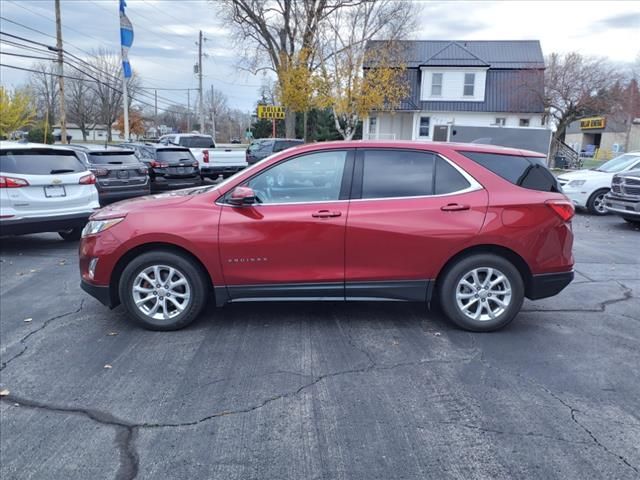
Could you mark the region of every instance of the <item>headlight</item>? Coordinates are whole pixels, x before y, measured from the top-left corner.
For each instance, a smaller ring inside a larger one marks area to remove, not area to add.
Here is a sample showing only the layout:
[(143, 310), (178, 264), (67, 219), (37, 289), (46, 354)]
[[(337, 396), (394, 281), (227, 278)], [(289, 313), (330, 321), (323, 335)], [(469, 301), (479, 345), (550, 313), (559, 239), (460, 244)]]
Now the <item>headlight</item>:
[(121, 222), (125, 217), (120, 217), (118, 218), (113, 218), (102, 220), (92, 220), (87, 223), (82, 232), (82, 237), (96, 234), (106, 230)]
[(586, 182), (586, 180), (571, 180), (567, 185), (567, 186), (574, 187), (579, 187), (585, 184)]

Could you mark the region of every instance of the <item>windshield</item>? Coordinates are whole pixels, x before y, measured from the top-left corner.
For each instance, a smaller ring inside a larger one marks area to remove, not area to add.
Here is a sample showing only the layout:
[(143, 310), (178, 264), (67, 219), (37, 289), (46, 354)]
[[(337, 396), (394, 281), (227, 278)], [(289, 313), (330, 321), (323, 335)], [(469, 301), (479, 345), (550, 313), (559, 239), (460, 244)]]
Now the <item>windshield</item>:
[(248, 148), (249, 151), (252, 152), (259, 150), (264, 147), (270, 146), (272, 142), (273, 141), (266, 140), (268, 141), (261, 141), (253, 142)]
[(189, 148), (215, 148), (214, 143), (211, 137), (205, 136), (194, 136), (192, 137), (181, 137), (179, 141), (179, 145)]
[(85, 167), (76, 156), (74, 152), (42, 149), (17, 149), (2, 151), (0, 155), (0, 172), (16, 174), (37, 175), (43, 175), (67, 173), (77, 173), (86, 171)]
[(636, 162), (640, 162), (640, 155), (630, 154), (624, 154), (605, 163), (599, 167), (594, 170), (598, 171), (612, 173), (619, 172), (636, 163)]
[(89, 162), (93, 164), (133, 164), (138, 163), (138, 159), (133, 152), (129, 153), (123, 152), (101, 152), (99, 153), (89, 153), (88, 156)]

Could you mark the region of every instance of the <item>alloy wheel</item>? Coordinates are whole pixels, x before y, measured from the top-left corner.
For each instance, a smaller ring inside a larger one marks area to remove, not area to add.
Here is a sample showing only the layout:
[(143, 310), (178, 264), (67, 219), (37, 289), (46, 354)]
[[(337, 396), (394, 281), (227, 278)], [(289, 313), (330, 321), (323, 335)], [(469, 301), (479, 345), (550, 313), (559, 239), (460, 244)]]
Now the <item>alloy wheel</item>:
[(132, 294), (135, 305), (145, 316), (158, 320), (169, 320), (181, 314), (188, 307), (191, 296), (191, 288), (185, 275), (176, 268), (165, 265), (154, 265), (145, 268), (135, 277), (132, 288)]
[(490, 321), (496, 319), (505, 312), (511, 303), (512, 293), (511, 285), (507, 277), (498, 269), (486, 267), (480, 267), (472, 270), (463, 275), (456, 286), (456, 302), (459, 309), (464, 315), (475, 321)]
[(605, 207), (605, 193), (602, 193), (597, 195), (594, 199), (593, 204), (594, 208), (598, 213), (603, 214), (607, 212), (606, 208)]

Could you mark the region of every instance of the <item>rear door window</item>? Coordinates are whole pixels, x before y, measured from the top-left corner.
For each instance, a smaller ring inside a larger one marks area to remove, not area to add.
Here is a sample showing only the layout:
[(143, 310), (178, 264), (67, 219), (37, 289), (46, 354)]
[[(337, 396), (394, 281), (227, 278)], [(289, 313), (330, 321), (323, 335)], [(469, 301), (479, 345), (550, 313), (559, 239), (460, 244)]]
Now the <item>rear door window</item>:
[(399, 150), (364, 150), (363, 155), (362, 178), (362, 189), (361, 198), (366, 199), (400, 197), (424, 196), (433, 194), (435, 155), (431, 153)]
[(560, 191), (557, 181), (553, 175), (546, 167), (542, 159), (538, 157), (526, 157), (517, 155), (480, 152), (476, 152), (460, 151), (461, 154), (515, 185), (534, 190), (558, 192)]
[(463, 190), (470, 187), (471, 185), (461, 173), (444, 159), (437, 157), (436, 163), (435, 192), (436, 195), (440, 195), (452, 193)]
[(0, 152), (0, 172), (6, 173), (32, 175), (45, 175), (71, 173), (78, 173), (86, 171), (86, 168), (78, 158), (74, 152), (68, 151), (61, 151), (42, 149), (29, 149), (27, 150), (18, 149), (14, 150), (4, 150)]

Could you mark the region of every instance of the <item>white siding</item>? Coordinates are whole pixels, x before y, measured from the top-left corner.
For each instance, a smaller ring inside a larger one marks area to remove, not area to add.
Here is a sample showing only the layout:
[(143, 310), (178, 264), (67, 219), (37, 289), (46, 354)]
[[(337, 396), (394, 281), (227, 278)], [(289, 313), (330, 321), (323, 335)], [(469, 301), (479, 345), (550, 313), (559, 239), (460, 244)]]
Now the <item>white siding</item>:
[[(462, 112), (415, 112), (414, 117), (413, 139), (430, 139), (433, 135), (433, 130), (435, 125), (466, 126), (479, 126), (501, 128), (496, 125), (496, 118), (506, 118), (505, 127), (519, 127), (520, 119), (525, 118), (530, 119), (530, 126), (521, 128), (538, 129), (545, 129), (548, 127), (542, 125), (542, 114), (538, 113), (534, 114), (490, 113)], [(421, 137), (418, 135), (419, 131), (419, 119), (422, 115), (430, 117), (430, 133), (429, 137)]]
[[(486, 68), (423, 67), (422, 72), (421, 100), (426, 101), (430, 100), (482, 102), (485, 98)], [(433, 73), (443, 73), (442, 90), (441, 96), (431, 96), (432, 76)], [(465, 73), (475, 73), (474, 95), (471, 97), (463, 95), (464, 91), (464, 83)]]

